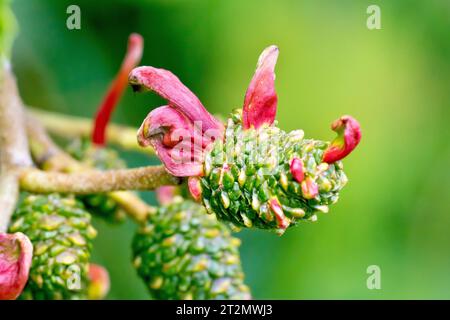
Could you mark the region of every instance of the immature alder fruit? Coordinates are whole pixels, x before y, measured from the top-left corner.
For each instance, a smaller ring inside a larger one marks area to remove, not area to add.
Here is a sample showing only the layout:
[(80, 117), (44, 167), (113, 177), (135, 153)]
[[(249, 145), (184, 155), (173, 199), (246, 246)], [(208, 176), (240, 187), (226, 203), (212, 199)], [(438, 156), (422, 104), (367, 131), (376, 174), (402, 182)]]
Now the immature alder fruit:
[(46, 299), (50, 300), (67, 299), (86, 299), (88, 278), (88, 269), (93, 239), (96, 235), (96, 231), (91, 225), (91, 217), (82, 204), (73, 197), (65, 197), (55, 194), (49, 195), (29, 195), (23, 200), (14, 213), (12, 223), (10, 227), (10, 232), (22, 232), (30, 238), (34, 248), (32, 263), (28, 282), (20, 298), (25, 299)]
[(140, 228), (133, 241), (134, 264), (139, 274), (145, 282), (154, 298), (160, 299), (250, 299), (249, 289), (243, 282), (244, 276), (241, 266), (238, 248), (240, 244), (240, 240), (231, 236), (230, 231), (213, 216), (206, 214), (203, 207), (194, 202), (177, 197), (171, 204), (160, 207), (156, 215), (151, 215), (146, 223)]
[(342, 169), (341, 161), (329, 164), (322, 161), (323, 154), (329, 144), (328, 142), (303, 138), (303, 131), (297, 130), (288, 133), (278, 128), (276, 124), (262, 126), (257, 129), (243, 129), (241, 110), (236, 110), (228, 121), (223, 141), (216, 141), (205, 158), (203, 176), (199, 178), (201, 189), (201, 199), (208, 213), (215, 213), (218, 219), (229, 222), (238, 227), (255, 227), (265, 229), (273, 229), (281, 233), (288, 227), (301, 220), (316, 219), (315, 212), (328, 212), (328, 206), (338, 200), (340, 191), (346, 184), (347, 178)]

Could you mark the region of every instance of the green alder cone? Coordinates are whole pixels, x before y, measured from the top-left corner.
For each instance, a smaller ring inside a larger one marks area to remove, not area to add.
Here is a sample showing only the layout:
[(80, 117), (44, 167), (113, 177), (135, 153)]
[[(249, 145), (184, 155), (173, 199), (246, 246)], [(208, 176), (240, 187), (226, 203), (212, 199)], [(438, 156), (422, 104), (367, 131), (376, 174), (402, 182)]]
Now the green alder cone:
[(27, 195), (20, 204), (14, 213), (9, 232), (22, 232), (30, 238), (34, 248), (32, 264), (28, 282), (20, 298), (38, 300), (87, 299), (88, 271), (88, 265), (92, 248), (92, 241), (97, 232), (91, 225), (91, 216), (84, 208), (83, 204), (72, 197), (64, 197), (57, 194), (49, 195)]
[(206, 214), (203, 207), (195, 202), (176, 197), (171, 204), (160, 207), (156, 215), (151, 215), (135, 236), (133, 242), (134, 263), (139, 275), (146, 283), (152, 296), (157, 299), (250, 299), (249, 289), (243, 282), (244, 276), (241, 266), (238, 248), (240, 244), (240, 240), (231, 236), (229, 229), (214, 217)]
[[(322, 156), (329, 143), (317, 140), (303, 139), (303, 130), (296, 130), (288, 133), (276, 127), (276, 123), (270, 126), (262, 127), (257, 130), (252, 129), (244, 130), (241, 123), (242, 110), (234, 111), (227, 123), (224, 141), (216, 141), (204, 161), (204, 175), (200, 180), (202, 201), (208, 213), (215, 213), (219, 220), (226, 221), (237, 227), (252, 227), (277, 230), (281, 235), (288, 226), (294, 225), (300, 220), (317, 220), (316, 211), (328, 212), (328, 205), (335, 203), (339, 197), (339, 193), (346, 183), (347, 179), (340, 161), (332, 164), (322, 163)], [(294, 158), (302, 159), (304, 178), (301, 183), (296, 181), (290, 171), (290, 161)]]
[[(67, 152), (75, 158), (88, 166), (101, 170), (120, 169), (126, 168), (126, 163), (121, 159), (115, 150), (105, 147), (100, 148), (93, 146), (91, 142), (87, 139), (82, 138), (72, 141), (71, 143), (67, 148)], [(107, 221), (113, 223), (119, 223), (124, 221), (126, 215), (119, 205), (111, 198), (104, 194), (93, 194), (89, 195), (77, 196), (85, 205), (88, 210), (97, 216), (101, 217)]]

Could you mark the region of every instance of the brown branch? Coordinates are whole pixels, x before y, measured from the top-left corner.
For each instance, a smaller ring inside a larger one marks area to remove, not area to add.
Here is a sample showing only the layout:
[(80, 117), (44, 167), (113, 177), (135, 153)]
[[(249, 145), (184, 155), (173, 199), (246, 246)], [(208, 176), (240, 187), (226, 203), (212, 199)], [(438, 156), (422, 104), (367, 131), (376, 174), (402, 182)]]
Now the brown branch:
[[(28, 108), (28, 113), (40, 121), (50, 133), (61, 137), (71, 139), (75, 137), (90, 137), (92, 132), (92, 121), (93, 120), (81, 117), (64, 115), (52, 112), (40, 110), (35, 108)], [(108, 142), (126, 150), (136, 151), (150, 155), (155, 155), (154, 151), (151, 147), (143, 148), (138, 145), (136, 137), (137, 132), (136, 128), (114, 124), (110, 123), (108, 126), (106, 134)]]
[[(57, 145), (53, 141), (48, 135), (46, 131), (38, 120), (29, 114), (27, 116), (27, 130), (33, 157), (38, 165), (45, 170), (50, 171), (55, 171), (69, 173), (87, 171), (92, 169), (74, 159), (66, 153)], [(144, 221), (148, 215), (155, 212), (155, 209), (142, 200), (134, 193), (127, 191), (108, 192), (108, 196), (112, 199), (132, 218), (137, 221)]]
[(11, 71), (9, 63), (5, 61), (0, 61), (1, 66), (0, 77), (0, 232), (6, 232), (11, 216), (15, 209), (17, 203), (19, 192), (18, 174), (21, 167), (32, 166), (32, 161), (29, 153), (27, 137), (25, 131), (23, 105), (18, 94), (16, 83)]
[(163, 166), (149, 166), (140, 168), (100, 171), (94, 170), (70, 173), (47, 172), (31, 168), (22, 170), (20, 176), (20, 185), (23, 190), (38, 193), (50, 193), (54, 192), (63, 193), (83, 194), (102, 193), (115, 191), (134, 190), (153, 190), (161, 186), (168, 185), (176, 185), (180, 183), (180, 179), (169, 174)]

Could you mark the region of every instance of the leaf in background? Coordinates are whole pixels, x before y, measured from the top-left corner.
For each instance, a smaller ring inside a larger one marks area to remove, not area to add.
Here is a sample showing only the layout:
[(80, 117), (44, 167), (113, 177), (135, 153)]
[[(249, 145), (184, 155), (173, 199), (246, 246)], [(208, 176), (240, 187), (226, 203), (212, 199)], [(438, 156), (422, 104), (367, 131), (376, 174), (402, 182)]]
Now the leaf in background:
[(17, 25), (15, 17), (10, 7), (10, 0), (0, 0), (0, 56), (6, 56), (6, 58), (10, 58), (11, 49), (13, 41), (17, 32)]

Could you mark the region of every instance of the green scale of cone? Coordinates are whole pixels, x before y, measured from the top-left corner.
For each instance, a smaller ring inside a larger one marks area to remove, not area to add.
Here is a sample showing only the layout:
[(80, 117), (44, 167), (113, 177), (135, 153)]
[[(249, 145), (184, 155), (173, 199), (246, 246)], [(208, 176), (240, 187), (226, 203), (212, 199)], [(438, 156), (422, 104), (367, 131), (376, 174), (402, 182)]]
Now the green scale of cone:
[[(126, 163), (121, 159), (116, 151), (110, 148), (104, 147), (96, 147), (87, 139), (81, 139), (73, 140), (67, 148), (67, 152), (76, 159), (82, 162), (86, 165), (101, 170), (121, 169), (126, 168)], [(97, 216), (104, 218), (107, 221), (114, 223), (123, 221), (126, 215), (120, 206), (111, 198), (104, 194), (92, 194), (88, 195), (79, 196), (79, 198), (85, 205), (88, 210)]]
[[(234, 111), (227, 123), (224, 140), (214, 142), (212, 149), (205, 157), (204, 166), (204, 175), (200, 180), (202, 201), (208, 213), (215, 213), (220, 220), (229, 222), (236, 227), (253, 227), (277, 230), (280, 234), (289, 226), (294, 225), (300, 220), (315, 220), (317, 211), (328, 212), (328, 206), (338, 201), (339, 193), (346, 183), (347, 179), (342, 169), (342, 163), (327, 164), (321, 161), (323, 154), (329, 143), (317, 140), (304, 139), (303, 130), (296, 130), (288, 133), (276, 127), (276, 124), (255, 129), (244, 130), (241, 123), (242, 110)], [(304, 166), (304, 180), (299, 184), (290, 173), (290, 162), (295, 157), (301, 159)], [(318, 193), (314, 196), (308, 195), (307, 185), (317, 185)], [(278, 204), (282, 211), (271, 208), (273, 202)]]
[(27, 235), (31, 241), (34, 249), (31, 269), (28, 282), (20, 298), (25, 299), (44, 299), (48, 300), (71, 299), (87, 299), (88, 267), (92, 246), (92, 240), (96, 235), (96, 231), (91, 225), (91, 217), (82, 204), (72, 197), (63, 197), (56, 194), (50, 195), (29, 195), (24, 198), (14, 213), (9, 232), (21, 232)]
[(240, 244), (240, 240), (231, 236), (229, 229), (214, 217), (206, 214), (203, 206), (177, 196), (171, 204), (159, 208), (156, 214), (151, 215), (135, 236), (133, 243), (134, 264), (139, 274), (148, 286), (153, 297), (157, 299), (250, 299), (249, 288), (242, 282), (244, 277), (241, 266), (238, 248)]

